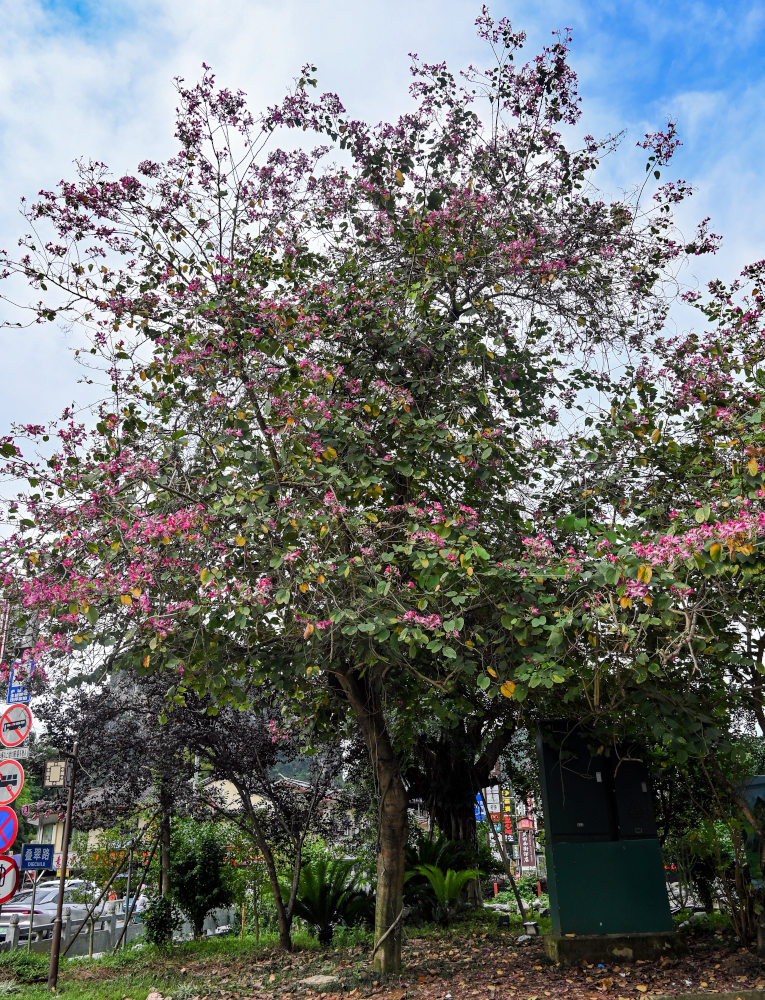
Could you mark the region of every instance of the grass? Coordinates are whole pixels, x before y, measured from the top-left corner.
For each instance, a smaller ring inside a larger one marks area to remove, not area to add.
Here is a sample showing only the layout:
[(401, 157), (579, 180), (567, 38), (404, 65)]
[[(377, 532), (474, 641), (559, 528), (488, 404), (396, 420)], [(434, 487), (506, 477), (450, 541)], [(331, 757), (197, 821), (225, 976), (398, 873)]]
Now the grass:
[[(204, 990), (207, 977), (214, 978), (221, 967), (241, 957), (254, 962), (269, 955), (278, 945), (278, 934), (262, 933), (258, 944), (252, 936), (239, 937), (227, 936), (208, 938), (199, 942), (188, 941), (164, 952), (152, 946), (141, 944), (98, 959), (76, 958), (62, 960), (59, 973), (57, 995), (72, 1000), (123, 1000), (126, 996), (140, 1000), (154, 989), (177, 1000), (195, 997)], [(20, 1000), (50, 1000), (51, 994), (47, 988), (49, 956), (18, 951), (0, 953), (0, 1000), (6, 996), (16, 997)], [(298, 929), (292, 936), (297, 951), (316, 952), (320, 949), (315, 937)], [(203, 975), (189, 977), (184, 964), (195, 965)]]

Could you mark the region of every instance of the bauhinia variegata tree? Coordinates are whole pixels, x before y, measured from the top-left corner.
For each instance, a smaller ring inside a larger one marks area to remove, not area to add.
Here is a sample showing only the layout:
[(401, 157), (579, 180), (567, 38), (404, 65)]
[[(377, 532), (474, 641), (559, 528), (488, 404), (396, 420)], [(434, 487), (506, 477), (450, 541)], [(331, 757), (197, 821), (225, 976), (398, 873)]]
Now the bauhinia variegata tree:
[[(88, 164), (26, 209), (30, 228), (20, 255), (2, 257), (6, 275), (22, 275), (42, 292), (37, 318), (76, 320), (91, 336), (93, 361), (107, 370), (112, 389), (93, 428), (65, 415), (51, 457), (32, 458), (22, 437), (49, 439), (44, 429), (28, 426), (2, 444), (10, 473), (30, 482), (30, 492), (11, 509), (18, 529), (4, 545), (4, 591), (40, 623), (40, 640), (29, 655), (99, 665), (115, 662), (166, 675), (171, 700), (192, 689), (215, 701), (245, 703), (252, 684), (265, 677), (290, 699), (290, 712), (313, 714), (338, 697), (355, 721), (368, 749), (380, 803), (375, 965), (384, 972), (398, 971), (408, 797), (390, 724), (415, 736), (422, 716), (450, 722), (465, 702), (452, 696), (459, 686), (517, 699), (564, 684), (580, 653), (563, 638), (590, 610), (581, 597), (576, 554), (553, 558), (549, 541), (526, 526), (548, 497), (569, 435), (563, 413), (581, 418), (611, 386), (606, 357), (638, 350), (665, 317), (664, 282), (685, 257), (715, 246), (704, 226), (690, 243), (678, 242), (670, 211), (687, 189), (653, 182), (674, 148), (673, 127), (646, 140), (651, 171), (633, 200), (604, 201), (592, 184), (598, 161), (612, 146), (587, 137), (577, 150), (564, 141), (581, 113), (564, 34), (527, 64), (515, 63), (524, 37), (483, 11), (477, 25), (496, 61), (456, 77), (442, 64), (413, 63), (412, 109), (400, 119), (373, 127), (349, 117), (336, 95), (313, 96), (312, 66), (282, 103), (255, 118), (240, 94), (218, 89), (209, 70), (195, 87), (179, 83), (178, 154), (165, 164), (143, 161), (136, 174), (113, 179), (101, 164)], [(276, 148), (279, 132), (321, 143)]]

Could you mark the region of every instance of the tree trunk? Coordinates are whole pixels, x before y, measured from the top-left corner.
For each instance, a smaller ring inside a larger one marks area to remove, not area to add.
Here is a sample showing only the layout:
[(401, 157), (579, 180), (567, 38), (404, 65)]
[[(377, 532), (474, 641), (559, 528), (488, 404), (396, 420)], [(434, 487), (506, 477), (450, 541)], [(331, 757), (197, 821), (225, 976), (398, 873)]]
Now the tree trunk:
[(170, 892), (170, 853), (171, 831), (171, 799), (164, 782), (161, 780), (160, 789), (160, 877), (159, 892), (162, 897), (168, 896)]
[(403, 913), (403, 892), (408, 832), (408, 796), (401, 774), (401, 767), (386, 727), (378, 692), (369, 676), (358, 678), (352, 674), (340, 674), (339, 680), (346, 698), (355, 715), (365, 740), (378, 791), (379, 801), (376, 909), (375, 918), (375, 944), (373, 961), (375, 970), (385, 975), (398, 974), (401, 968), (401, 932)]
[[(237, 789), (240, 799), (250, 821), (256, 844), (264, 858), (276, 909), (280, 946), (287, 952), (292, 952), (291, 927), (292, 918), (285, 908), (278, 879), (278, 874), (273, 853), (264, 833), (256, 811), (246, 790), (237, 782), (233, 776), (228, 776)], [(254, 902), (257, 907), (257, 887), (253, 882)]]

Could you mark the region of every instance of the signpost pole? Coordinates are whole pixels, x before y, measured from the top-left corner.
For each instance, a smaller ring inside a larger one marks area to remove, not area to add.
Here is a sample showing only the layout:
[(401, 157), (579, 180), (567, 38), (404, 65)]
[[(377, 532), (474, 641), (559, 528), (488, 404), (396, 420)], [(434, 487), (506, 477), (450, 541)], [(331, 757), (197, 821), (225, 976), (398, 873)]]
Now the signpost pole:
[(35, 907), (37, 884), (42, 875), (42, 872), (37, 872), (33, 874), (32, 896), (31, 905), (29, 927), (27, 945), (27, 952), (31, 951), (32, 934), (33, 930)]
[(71, 756), (72, 762), (61, 856), (61, 869), (55, 922), (53, 927), (48, 982), (49, 990), (55, 990), (57, 983), (62, 927), (63, 900), (68, 859), (69, 842), (71, 831), (77, 760), (78, 744), (75, 742)]

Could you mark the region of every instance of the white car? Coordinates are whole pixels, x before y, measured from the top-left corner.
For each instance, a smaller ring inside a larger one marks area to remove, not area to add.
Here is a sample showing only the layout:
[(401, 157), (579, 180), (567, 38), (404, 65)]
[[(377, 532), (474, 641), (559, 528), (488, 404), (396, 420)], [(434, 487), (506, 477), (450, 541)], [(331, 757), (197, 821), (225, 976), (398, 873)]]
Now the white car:
[[(17, 892), (11, 900), (4, 904), (0, 910), (0, 940), (5, 940), (8, 931), (10, 914), (16, 913), (19, 917), (19, 939), (27, 940), (31, 916), (33, 891), (30, 887)], [(63, 907), (70, 907), (72, 923), (78, 924), (86, 917), (92, 904), (99, 895), (93, 885), (83, 880), (69, 880), (65, 885)], [(33, 931), (37, 926), (51, 925), (55, 921), (59, 888), (58, 881), (39, 884), (35, 893)], [(95, 911), (94, 916), (103, 915), (107, 901), (101, 901)], [(50, 936), (50, 927), (41, 932), (42, 936)]]

